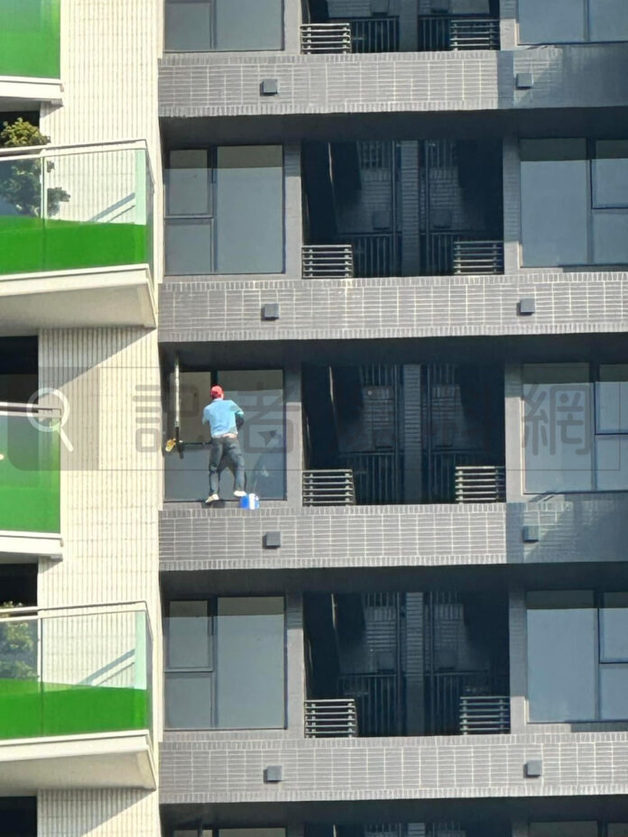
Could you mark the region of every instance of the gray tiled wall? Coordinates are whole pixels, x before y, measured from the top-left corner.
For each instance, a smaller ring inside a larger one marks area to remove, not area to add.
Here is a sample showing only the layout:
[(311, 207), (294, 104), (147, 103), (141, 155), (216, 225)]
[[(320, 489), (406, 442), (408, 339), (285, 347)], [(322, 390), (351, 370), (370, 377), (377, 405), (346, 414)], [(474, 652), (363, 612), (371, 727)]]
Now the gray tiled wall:
[[(168, 734), (161, 748), (161, 803), (294, 801), (416, 799), (487, 797), (578, 796), (584, 794), (628, 794), (628, 732), (556, 734), (548, 735), (541, 733), (522, 735), (378, 739), (278, 740), (261, 739), (216, 741), (197, 733)], [(269, 785), (263, 782), (263, 769), (271, 764), (283, 766), (283, 782)], [(533, 779), (523, 777), (526, 761), (542, 760), (542, 777)]]
[[(628, 56), (627, 44), (585, 44), (532, 47), (515, 51), (456, 53), (396, 53), (365, 55), (323, 55), (223, 56), (207, 53), (165, 55), (160, 66), (160, 117), (238, 116), (337, 113), (419, 112), (429, 110), (469, 111), (474, 110), (623, 106), (628, 98), (628, 78), (624, 70)], [(260, 96), (260, 83), (265, 77), (278, 80), (278, 96)], [(524, 72), (532, 72), (534, 80), (533, 88), (526, 90), (515, 89), (515, 75)]]
[[(287, 510), (264, 509), (254, 512), (235, 510), (180, 509), (173, 503), (161, 513), (160, 548), (161, 570), (216, 570), (339, 567), (434, 566), (462, 564), (505, 564), (505, 504), (478, 506), (449, 505)], [(281, 531), (281, 548), (264, 550), (262, 543), (264, 532)]]
[[(625, 545), (628, 541), (628, 493), (611, 493), (567, 495), (545, 499), (531, 496), (530, 502), (487, 505), (427, 505), (388, 507), (381, 506), (326, 509), (264, 509), (254, 512), (182, 507), (168, 503), (160, 517), (160, 557), (162, 570), (220, 570), (355, 567), (388, 567), (580, 562), (612, 562), (625, 560)], [(264, 550), (262, 541), (265, 531), (281, 531), (281, 548)], [(523, 543), (523, 526), (538, 527), (539, 541)]]
[[(368, 338), (519, 334), (550, 334), (625, 331), (628, 325), (628, 275), (625, 271), (564, 273), (556, 271), (496, 276), (432, 277), (339, 280), (265, 279), (191, 278), (165, 281), (160, 292), (160, 341), (219, 342), (232, 340)], [(281, 318), (272, 322), (261, 322), (260, 307), (267, 302), (279, 302)], [(517, 308), (518, 300), (532, 296), (536, 301), (536, 313), (531, 316), (519, 316)]]
[[(160, 66), (160, 116), (167, 117), (283, 114), (388, 112), (396, 110), (420, 111), (440, 106), (456, 110), (494, 109), (498, 107), (497, 70), (498, 52), (476, 52), (471, 56), (441, 53), (402, 53), (367, 55), (333, 55), (252, 57), (240, 56), (226, 58), (210, 54), (171, 54), (164, 57)], [(278, 96), (260, 97), (260, 82), (269, 77), (278, 80)]]

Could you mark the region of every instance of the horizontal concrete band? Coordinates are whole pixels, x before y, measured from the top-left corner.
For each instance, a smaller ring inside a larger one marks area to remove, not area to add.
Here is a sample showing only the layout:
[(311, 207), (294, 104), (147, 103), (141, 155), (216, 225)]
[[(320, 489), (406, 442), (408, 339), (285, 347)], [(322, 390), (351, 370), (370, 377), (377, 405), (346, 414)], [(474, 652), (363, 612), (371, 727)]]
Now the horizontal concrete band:
[[(192, 277), (166, 280), (160, 289), (160, 341), (223, 342), (228, 340), (374, 338), (547, 334), (563, 334), (628, 331), (628, 272), (570, 272), (539, 272), (492, 276), (428, 277), (338, 280), (320, 279), (286, 279)], [(279, 303), (279, 319), (263, 322), (260, 317), (263, 304)], [(536, 301), (534, 315), (520, 315), (519, 300), (531, 297)]]
[[(277, 742), (260, 740), (219, 742), (179, 740), (171, 733), (161, 747), (161, 802), (236, 802), (397, 799), (552, 796), (624, 794), (628, 792), (628, 732), (531, 735), (374, 739), (333, 739), (325, 741), (306, 740)], [(263, 784), (264, 767), (281, 765), (283, 778), (280, 783)], [(541, 777), (525, 778), (525, 763), (541, 760)]]
[[(291, 509), (263, 508), (255, 512), (208, 508), (167, 504), (160, 516), (160, 570), (298, 569), (344, 567), (388, 567), (504, 564), (625, 561), (625, 544), (628, 540), (628, 494), (619, 492), (569, 495), (527, 503), (471, 505), (367, 506)], [(272, 531), (281, 533), (281, 547), (273, 549), (264, 548), (264, 534)], [(524, 541), (523, 527), (536, 531), (534, 540)]]
[[(623, 106), (628, 96), (628, 79), (623, 71), (628, 53), (626, 44), (581, 44), (575, 45), (530, 47), (513, 51), (394, 53), (359, 55), (233, 55), (225, 57), (215, 53), (167, 54), (161, 61), (159, 79), (159, 114), (163, 117), (188, 117), (277, 115), (329, 113), (366, 113), (491, 110), (510, 109)], [(271, 78), (277, 82), (277, 95), (261, 95), (261, 81)], [(532, 86), (517, 89), (517, 74), (532, 74)]]

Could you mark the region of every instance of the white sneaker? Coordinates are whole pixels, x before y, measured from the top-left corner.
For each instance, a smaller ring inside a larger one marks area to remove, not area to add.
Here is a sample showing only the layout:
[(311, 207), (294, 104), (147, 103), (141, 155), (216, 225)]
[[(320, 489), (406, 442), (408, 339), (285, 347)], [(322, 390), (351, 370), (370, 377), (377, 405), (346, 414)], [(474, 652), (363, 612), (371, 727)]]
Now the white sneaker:
[(233, 495), (238, 498), (245, 497), (247, 493), (248, 492), (246, 492), (242, 490), (234, 490)]
[(210, 504), (219, 500), (220, 499), (218, 494), (210, 494), (205, 501), (205, 504), (209, 505)]

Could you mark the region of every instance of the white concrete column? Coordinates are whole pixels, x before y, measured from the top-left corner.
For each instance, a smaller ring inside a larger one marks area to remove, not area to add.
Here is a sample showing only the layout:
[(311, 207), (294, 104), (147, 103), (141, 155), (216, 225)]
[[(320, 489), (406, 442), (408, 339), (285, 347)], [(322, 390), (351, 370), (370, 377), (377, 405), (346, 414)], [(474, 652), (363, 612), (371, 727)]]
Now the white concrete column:
[(506, 498), (508, 502), (524, 502), (525, 463), (524, 454), (523, 419), (521, 367), (517, 365), (507, 365), (505, 372), (504, 388), (505, 408), (505, 454), (506, 476)]

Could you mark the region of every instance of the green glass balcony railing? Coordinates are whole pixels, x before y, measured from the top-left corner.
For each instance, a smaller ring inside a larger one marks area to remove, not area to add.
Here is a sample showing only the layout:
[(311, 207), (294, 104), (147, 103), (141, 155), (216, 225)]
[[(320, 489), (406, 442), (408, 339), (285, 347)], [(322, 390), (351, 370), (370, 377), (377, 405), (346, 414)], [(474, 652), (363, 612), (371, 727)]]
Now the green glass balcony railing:
[(0, 0), (0, 76), (8, 76), (58, 79), (60, 75), (60, 0)]
[(29, 608), (0, 609), (0, 740), (139, 730), (151, 730), (152, 718), (151, 679), (152, 642), (148, 615), (143, 603), (40, 611)]
[(139, 142), (82, 147), (23, 149), (0, 152), (0, 275), (101, 268), (110, 266), (152, 264), (152, 217), (153, 187), (145, 144)]
[(29, 405), (11, 404), (0, 404), (0, 530), (46, 533), (58, 533), (60, 529), (60, 473), (59, 416), (57, 412)]

